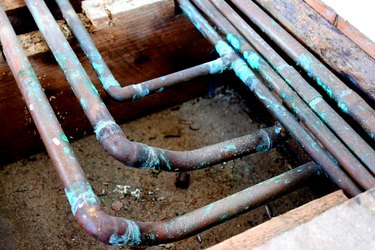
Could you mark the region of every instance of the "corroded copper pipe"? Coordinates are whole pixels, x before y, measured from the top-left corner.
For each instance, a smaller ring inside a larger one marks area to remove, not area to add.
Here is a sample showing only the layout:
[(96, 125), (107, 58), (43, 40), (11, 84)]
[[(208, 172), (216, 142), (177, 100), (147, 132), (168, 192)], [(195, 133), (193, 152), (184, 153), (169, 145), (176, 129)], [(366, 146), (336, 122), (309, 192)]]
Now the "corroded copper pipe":
[(236, 74), (249, 88), (291, 134), (297, 142), (299, 142), (315, 161), (320, 164), (330, 178), (340, 187), (350, 195), (355, 195), (361, 192), (360, 191), (350, 178), (342, 171), (332, 159), (297, 121), (293, 115), (287, 111), (285, 107), (281, 104), (263, 84), (251, 70), (247, 65), (245, 61), (240, 58), (234, 51), (221, 37), (212, 26), (208, 23), (191, 3), (187, 0), (177, 0), (185, 14), (189, 17), (192, 22), (197, 28), (215, 47), (220, 56), (228, 55), (228, 54), (232, 55), (232, 63), (231, 68)]
[[(368, 168), (373, 173), (375, 173), (375, 152), (339, 114), (330, 106), (325, 101), (319, 93), (291, 66), (269, 45), (243, 20), (241, 16), (234, 11), (224, 0), (211, 0), (211, 1), (241, 34), (245, 37), (247, 42), (251, 44), (269, 63), (283, 78), (287, 84), (293, 88), (299, 95), (320, 118), (327, 126), (331, 128), (346, 145)], [(240, 51), (245, 53), (246, 49), (246, 45), (241, 45)], [(227, 39), (230, 40), (234, 37), (227, 35)]]
[(128, 166), (140, 168), (170, 171), (189, 171), (200, 168), (206, 167), (244, 155), (260, 151), (268, 151), (272, 146), (277, 144), (281, 134), (281, 128), (277, 126), (267, 129), (262, 130), (256, 133), (233, 139), (197, 150), (176, 152), (153, 147), (140, 143), (129, 141), (112, 117), (85, 71), (57, 25), (53, 17), (44, 2), (40, 0), (27, 0), (25, 1), (33, 16), (38, 26), (66, 77), (73, 91), (79, 100), (86, 115), (95, 129), (96, 136), (104, 149), (113, 157)]
[(129, 245), (149, 245), (170, 242), (185, 238), (237, 216), (295, 189), (312, 177), (320, 174), (319, 167), (313, 162), (309, 163), (246, 189), (240, 192), (174, 219), (158, 222), (139, 222), (109, 215), (105, 213), (83, 172), (56, 117), (30, 64), (3, 9), (0, 6), (0, 38), (7, 61), (12, 71), (46, 148), (62, 182), (74, 216), (77, 222), (93, 237), (107, 244), (118, 246)]
[(370, 137), (374, 140), (375, 138), (375, 111), (356, 93), (348, 87), (325, 66), (277, 23), (255, 4), (249, 0), (231, 0), (244, 14), (266, 34), (290, 57), (296, 62), (298, 66), (305, 70), (309, 77), (315, 80), (318, 85), (326, 92), (329, 97), (336, 101), (337, 105), (343, 112), (348, 114), (359, 124), (360, 124)]
[(166, 88), (181, 82), (185, 82), (198, 77), (209, 74), (216, 74), (221, 73), (229, 66), (229, 61), (225, 59), (220, 58), (210, 62), (206, 63), (184, 70), (161, 77), (140, 83), (122, 87), (113, 75), (93, 42), (74, 9), (68, 0), (56, 0), (57, 3), (64, 17), (90, 62), (105, 90), (111, 97), (118, 101), (134, 100), (150, 94), (150, 93), (163, 91)]
[[(250, 45), (218, 10), (208, 1), (192, 0), (210, 19), (228, 39), (231, 45), (241, 52), (252, 69), (257, 71), (269, 85), (269, 88), (279, 95), (280, 97), (315, 136), (323, 145), (336, 159), (356, 183), (366, 190), (370, 189), (375, 186), (375, 179), (367, 170), (336, 137), (313, 112), (301, 99), (268, 64)], [(375, 157), (372, 159), (375, 161)]]

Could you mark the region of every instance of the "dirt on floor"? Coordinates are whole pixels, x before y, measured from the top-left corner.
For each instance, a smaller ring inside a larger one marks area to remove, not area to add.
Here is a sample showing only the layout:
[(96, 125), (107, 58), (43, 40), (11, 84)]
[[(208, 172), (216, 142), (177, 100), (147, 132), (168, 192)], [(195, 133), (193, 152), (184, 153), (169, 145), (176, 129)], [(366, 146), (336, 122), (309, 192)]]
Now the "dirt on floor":
[[(93, 135), (72, 144), (84, 171), (103, 204), (104, 208), (109, 214), (144, 221), (157, 221), (172, 218), (208, 204), (286, 171), (293, 167), (277, 149), (273, 149), (266, 153), (258, 153), (195, 172), (190, 173), (190, 186), (186, 189), (176, 188), (175, 183), (177, 174), (127, 168), (106, 154), (97, 142)], [(0, 246), (9, 249), (113, 249), (88, 236), (75, 222), (59, 179), (47, 154), (43, 153), (0, 168), (0, 231), (1, 237)], [(246, 111), (244, 103), (229, 89), (210, 98), (199, 98), (175, 107), (153, 114), (123, 125), (122, 127), (129, 139), (172, 150), (185, 150), (197, 148), (256, 131), (265, 125), (253, 122)], [(276, 216), (318, 197), (318, 195), (311, 186), (307, 186), (269, 204), (260, 207), (237, 218), (187, 239), (164, 245), (149, 247), (149, 249), (202, 249), (213, 245), (263, 222), (269, 220), (269, 216)], [(125, 188), (129, 194), (122, 194)], [(132, 249), (123, 246), (122, 249)]]

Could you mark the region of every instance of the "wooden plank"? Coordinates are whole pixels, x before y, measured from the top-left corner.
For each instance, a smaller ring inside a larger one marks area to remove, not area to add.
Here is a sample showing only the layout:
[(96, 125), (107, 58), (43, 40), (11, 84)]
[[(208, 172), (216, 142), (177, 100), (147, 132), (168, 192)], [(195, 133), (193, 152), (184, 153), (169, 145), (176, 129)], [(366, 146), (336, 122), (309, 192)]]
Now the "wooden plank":
[[(159, 4), (157, 9), (151, 12), (141, 8), (137, 14), (132, 19), (124, 20), (114, 26), (96, 30), (91, 34), (94, 41), (105, 60), (117, 79), (124, 85), (136, 83), (189, 67), (205, 61), (212, 47), (200, 34), (185, 16), (174, 16), (174, 0), (163, 0), (163, 4)], [(25, 106), (13, 77), (6, 63), (4, 61), (0, 63), (0, 116), (4, 120), (0, 125), (0, 164), (24, 155), (37, 152), (41, 149), (41, 142)], [(51, 54), (47, 52), (30, 58), (33, 66), (58, 117), (68, 135), (76, 139), (93, 132), (92, 128), (85, 117), (62, 73)], [(201, 81), (196, 84), (187, 84), (129, 103), (118, 103), (110, 100), (104, 92), (87, 60), (76, 43), (71, 43), (74, 49), (114, 117), (119, 123), (180, 103), (206, 92), (208, 86)]]
[(336, 13), (332, 8), (328, 6), (323, 2), (319, 0), (303, 0), (308, 4), (320, 14), (327, 19), (330, 23), (334, 25), (344, 34), (360, 47), (373, 58), (375, 58), (375, 43), (368, 38), (355, 27), (350, 23)]
[(269, 250), (274, 249), (282, 249), (295, 250), (299, 249), (310, 250), (320, 249), (320, 250), (343, 249), (375, 249), (375, 226), (374, 222), (375, 218), (375, 189), (371, 189), (353, 198), (348, 201), (325, 212), (308, 222), (281, 234), (270, 240), (256, 249), (265, 249)]
[(0, 0), (0, 3), (1, 5), (6, 11), (15, 9), (20, 8), (25, 6), (25, 4), (24, 0)]
[(252, 249), (264, 243), (280, 234), (289, 230), (301, 224), (311, 220), (316, 216), (346, 201), (347, 197), (340, 190), (335, 192), (318, 199), (317, 199), (277, 217), (273, 218), (269, 221), (250, 229), (210, 248), (210, 250), (243, 249)]
[(260, 5), (291, 33), (299, 39), (303, 44), (309, 48), (322, 60), (329, 65), (340, 75), (345, 79), (348, 84), (355, 86), (368, 95), (373, 100), (375, 100), (375, 59), (370, 56), (365, 52), (356, 44), (347, 37), (339, 30), (302, 0), (255, 0)]

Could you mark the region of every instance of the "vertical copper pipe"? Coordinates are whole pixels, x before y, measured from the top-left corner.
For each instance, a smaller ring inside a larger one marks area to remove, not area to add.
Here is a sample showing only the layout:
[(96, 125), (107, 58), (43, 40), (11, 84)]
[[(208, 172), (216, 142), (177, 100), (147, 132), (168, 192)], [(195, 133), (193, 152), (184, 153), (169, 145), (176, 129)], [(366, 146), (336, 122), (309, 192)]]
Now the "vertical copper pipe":
[(99, 200), (93, 191), (81, 168), (57, 119), (29, 62), (3, 9), (0, 6), (0, 38), (7, 61), (16, 80), (27, 105), (57, 172), (64, 186), (65, 192), (71, 206), (72, 212), (77, 222), (93, 237), (107, 244), (118, 246), (131, 245), (145, 245), (160, 244), (185, 238), (237, 216), (280, 196), (285, 193), (293, 190), (313, 176), (320, 174), (318, 166), (312, 162), (253, 186), (216, 202), (174, 219), (160, 222), (137, 222), (123, 218), (110, 216), (104, 212)]
[(39, 0), (27, 0), (25, 1), (33, 16), (38, 26), (66, 77), (74, 93), (79, 100), (82, 107), (87, 117), (93, 126), (97, 137), (103, 148), (113, 157), (128, 166), (140, 168), (169, 171), (189, 171), (210, 166), (225, 161), (262, 150), (266, 151), (276, 144), (281, 137), (281, 128), (278, 126), (263, 130), (256, 133), (233, 139), (220, 143), (195, 150), (187, 151), (171, 151), (153, 147), (140, 143), (129, 141), (124, 134), (109, 112), (74, 52), (58, 27), (52, 15), (43, 1)]
[(268, 64), (250, 45), (218, 10), (208, 1), (192, 0), (210, 19), (224, 34), (225, 36), (230, 38), (228, 41), (242, 53), (250, 66), (259, 73), (268, 84), (270, 89), (277, 93), (280, 97), (289, 107), (303, 122), (307, 127), (323, 145), (336, 159), (356, 183), (366, 190), (375, 186), (375, 179), (367, 170), (350, 152), (309, 108), (300, 98)]
[[(224, 0), (210, 0), (241, 34), (245, 37), (247, 42), (251, 44), (269, 63), (283, 78), (287, 84), (295, 90), (299, 95), (320, 118), (324, 123), (334, 131), (337, 135), (356, 156), (370, 169), (372, 173), (375, 173), (375, 152), (339, 114), (325, 102), (321, 95), (292, 67), (269, 45), (243, 20), (241, 16), (234, 11)], [(230, 40), (234, 37), (227, 35), (227, 39)], [(240, 52), (244, 50), (241, 45)]]
[(236, 74), (249, 88), (290, 133), (295, 138), (317, 163), (319, 163), (333, 181), (348, 194), (355, 195), (361, 192), (353, 182), (337, 165), (332, 159), (296, 120), (294, 116), (286, 110), (283, 106), (262, 83), (250, 69), (247, 65), (246, 62), (241, 59), (227, 43), (223, 41), (221, 37), (209, 23), (203, 18), (192, 4), (186, 0), (177, 0), (185, 14), (189, 17), (192, 22), (203, 35), (214, 45), (220, 56), (231, 54), (233, 62), (231, 66), (232, 69)]
[(255, 4), (249, 0), (231, 0), (246, 16), (264, 32), (308, 74), (327, 94), (331, 98), (336, 101), (339, 108), (345, 113), (349, 114), (352, 118), (358, 122), (372, 139), (375, 139), (375, 111), (356, 93), (348, 87), (325, 66), (317, 59), (294, 38)]
[(220, 58), (210, 62), (206, 63), (184, 70), (161, 77), (143, 82), (138, 84), (133, 84), (122, 88), (111, 72), (89, 35), (72, 6), (68, 0), (56, 0), (57, 3), (65, 19), (72, 30), (80, 45), (90, 62), (105, 90), (111, 97), (118, 101), (134, 100), (149, 95), (150, 93), (163, 91), (166, 88), (174, 85), (178, 83), (185, 82), (198, 77), (209, 74), (217, 74), (222, 72), (227, 69), (229, 62), (226, 58)]

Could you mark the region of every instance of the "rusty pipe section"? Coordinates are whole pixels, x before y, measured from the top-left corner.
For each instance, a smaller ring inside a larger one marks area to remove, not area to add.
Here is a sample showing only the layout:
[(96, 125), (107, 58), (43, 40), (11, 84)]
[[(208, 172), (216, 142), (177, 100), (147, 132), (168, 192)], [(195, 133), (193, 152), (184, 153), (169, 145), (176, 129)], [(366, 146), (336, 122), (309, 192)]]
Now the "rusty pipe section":
[[(323, 145), (336, 159), (345, 170), (357, 184), (366, 190), (370, 189), (375, 186), (375, 179), (368, 171), (351, 153), (341, 142), (324, 124), (291, 88), (287, 84), (255, 50), (216, 8), (208, 1), (192, 0), (219, 29), (227, 37), (234, 48), (241, 52), (245, 59), (253, 70), (257, 71), (268, 84), (270, 89), (274, 91), (283, 101), (297, 116)], [(372, 159), (375, 161), (375, 157)]]
[[(375, 152), (358, 134), (323, 98), (297, 71), (294, 67), (290, 66), (273, 48), (264, 41), (261, 36), (256, 33), (244, 19), (238, 14), (223, 0), (210, 0), (216, 7), (238, 31), (245, 38), (247, 43), (251, 44), (268, 62), (273, 68), (285, 81), (304, 101), (327, 126), (333, 130), (336, 134), (345, 144), (367, 167), (373, 173), (375, 173)], [(237, 40), (232, 34), (228, 34), (226, 39), (244, 55), (247, 49), (246, 45), (237, 43)], [(247, 58), (250, 58), (251, 53), (247, 53)]]
[(7, 61), (17, 82), (26, 103), (63, 185), (67, 197), (71, 206), (72, 212), (77, 222), (93, 237), (107, 244), (118, 246), (129, 245), (148, 245), (164, 243), (185, 238), (230, 219), (293, 190), (299, 185), (307, 181), (312, 177), (320, 174), (319, 168), (315, 163), (311, 162), (218, 201), (174, 219), (160, 222), (139, 222), (117, 217), (110, 216), (104, 212), (99, 200), (93, 191), (81, 168), (57, 119), (29, 62), (3, 9), (0, 6), (0, 38)]
[(280, 47), (288, 56), (294, 60), (296, 64), (304, 70), (327, 94), (331, 98), (335, 101), (340, 109), (345, 113), (350, 115), (366, 132), (374, 141), (375, 137), (375, 111), (356, 93), (347, 86), (294, 38), (252, 1), (250, 0), (230, 0), (235, 5), (256, 25)]
[(157, 170), (172, 171), (189, 171), (206, 167), (241, 156), (260, 151), (266, 151), (278, 143), (281, 136), (281, 129), (278, 125), (268, 129), (261, 130), (256, 133), (233, 139), (197, 150), (176, 152), (153, 147), (140, 143), (129, 141), (114, 120), (100, 97), (96, 89), (60, 30), (44, 2), (40, 0), (30, 1), (30, 0), (25, 1), (33, 16), (38, 26), (66, 77), (74, 93), (79, 100), (86, 115), (95, 129), (95, 133), (104, 150), (116, 159), (128, 166), (132, 167)]
[(282, 105), (262, 83), (248, 66), (245, 61), (240, 58), (234, 51), (221, 37), (216, 31), (188, 0), (177, 0), (181, 8), (197, 28), (215, 47), (220, 56), (228, 55), (232, 55), (232, 61), (231, 68), (242, 82), (247, 86), (280, 122), (289, 132), (297, 142), (301, 144), (303, 148), (307, 151), (314, 160), (322, 166), (328, 176), (341, 188), (348, 194), (354, 196), (360, 192), (359, 188), (353, 182), (339, 167), (336, 163), (324, 150), (297, 121), (293, 115)]
[(59, 7), (62, 13), (64, 18), (73, 32), (82, 49), (89, 60), (92, 67), (96, 73), (106, 92), (114, 99), (118, 101), (136, 100), (150, 94), (150, 93), (163, 91), (166, 88), (182, 82), (185, 82), (195, 78), (209, 74), (216, 74), (221, 73), (228, 68), (230, 61), (225, 58), (220, 58), (210, 62), (206, 63), (184, 70), (137, 84), (133, 84), (122, 88), (120, 84), (115, 78), (106, 64), (100, 53), (93, 42), (74, 9), (68, 0), (55, 0)]

